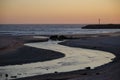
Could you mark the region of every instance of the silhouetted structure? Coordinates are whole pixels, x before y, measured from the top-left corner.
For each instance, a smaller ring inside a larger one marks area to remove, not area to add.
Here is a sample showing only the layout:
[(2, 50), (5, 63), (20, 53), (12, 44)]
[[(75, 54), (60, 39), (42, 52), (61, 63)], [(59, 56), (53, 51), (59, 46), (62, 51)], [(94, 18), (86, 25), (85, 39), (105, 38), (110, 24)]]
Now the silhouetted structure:
[(120, 24), (98, 24), (100, 25), (96, 24), (92, 24), (94, 25), (88, 25), (81, 28), (84, 29), (120, 29)]
[(98, 21), (100, 25), (101, 23), (101, 19), (99, 17)]

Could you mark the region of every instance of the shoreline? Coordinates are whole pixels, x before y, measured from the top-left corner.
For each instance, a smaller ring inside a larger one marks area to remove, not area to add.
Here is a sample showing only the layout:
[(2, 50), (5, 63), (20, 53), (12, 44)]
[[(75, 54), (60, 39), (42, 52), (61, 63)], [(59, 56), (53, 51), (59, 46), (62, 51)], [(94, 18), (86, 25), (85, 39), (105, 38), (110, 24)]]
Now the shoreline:
[(1, 67), (6, 66), (19, 65), (26, 64), (41, 62), (52, 60), (61, 58), (65, 56), (64, 54), (59, 52), (48, 50), (36, 48), (32, 47), (25, 46), (21, 47), (13, 51), (11, 51), (4, 54), (6, 55), (0, 55), (0, 67), (3, 66)]
[[(39, 80), (37, 79), (44, 80), (83, 80), (81, 79), (91, 80), (92, 77), (92, 79), (94, 78), (96, 80), (100, 80), (97, 78), (101, 78), (103, 80), (109, 79), (112, 80), (119, 80), (120, 78), (119, 79), (119, 74), (117, 74), (117, 73), (113, 74), (113, 77), (112, 75), (108, 75), (108, 72), (111, 71), (109, 72), (113, 72), (115, 71), (111, 69), (116, 69), (117, 69), (117, 71), (115, 70), (116, 72), (120, 73), (120, 69), (118, 69), (120, 67), (120, 54), (118, 54), (120, 51), (118, 50), (116, 50), (116, 48), (118, 49), (120, 47), (118, 44), (115, 48), (116, 43), (115, 45), (111, 45), (114, 46), (110, 48), (108, 47), (103, 47), (101, 46), (97, 48), (96, 46), (91, 47), (91, 48), (87, 46), (89, 45), (84, 46), (84, 45), (78, 47), (88, 48), (87, 47), (90, 49), (93, 49), (102, 50), (106, 51), (106, 49), (109, 49), (107, 50), (109, 53), (109, 51), (113, 53), (117, 56), (114, 60), (113, 62), (107, 64), (96, 68), (92, 70), (79, 70), (70, 72), (56, 73), (52, 74), (48, 74), (36, 76), (23, 78), (17, 79), (15, 80)], [(87, 37), (79, 39), (82, 40), (89, 40), (89, 37), (85, 38)], [(114, 34), (111, 38), (111, 39), (113, 38), (114, 40)], [(103, 39), (106, 37), (99, 37)], [(94, 38), (100, 38), (98, 37), (91, 37)], [(107, 74), (107, 77), (102, 77), (105, 76), (106, 76)], [(109, 68), (110, 66), (110, 70), (109, 70), (108, 70)], [(75, 41), (76, 42), (71, 42), (73, 43), (77, 42)], [(109, 37), (108, 35), (107, 39)], [(102, 48), (104, 49), (99, 49)], [(114, 42), (112, 43), (114, 44)], [(116, 78), (115, 77), (116, 74)], [(119, 42), (119, 39), (118, 40)], [(91, 44), (91, 41), (90, 42)], [(106, 70), (107, 68), (107, 71)]]
[[(120, 71), (119, 66), (120, 68), (120, 55), (119, 53), (120, 51), (118, 50), (120, 45), (115, 46), (117, 45), (115, 44), (116, 45), (112, 45), (112, 48), (99, 47), (97, 50), (102, 50), (106, 51), (111, 52), (116, 55), (116, 59), (115, 57), (114, 61), (99, 67), (94, 68), (96, 69), (90, 70), (80, 70), (69, 72), (58, 73), (50, 74), (41, 75), (37, 76), (30, 77), (18, 79), (15, 80), (29, 80), (27, 79), (36, 80), (38, 79), (43, 80), (82, 80), (84, 79), (89, 80), (94, 78), (96, 80), (107, 80), (105, 79), (110, 80), (108, 79), (113, 80), (118, 80), (120, 79), (119, 75)], [(86, 40), (86, 38), (82, 39), (81, 37), (81, 40)], [(107, 37), (105, 36), (106, 37), (101, 37), (99, 38), (103, 38), (103, 39)], [(113, 37), (110, 39), (115, 39), (113, 35)], [(108, 40), (110, 40), (108, 35), (107, 39), (108, 37)], [(118, 44), (120, 39), (116, 39), (118, 40)], [(119, 37), (119, 36), (114, 36), (116, 37), (120, 38)], [(94, 49), (92, 48), (88, 47), (90, 49)], [(100, 37), (96, 37), (94, 38), (98, 38)], [(74, 43), (76, 42), (71, 42)], [(114, 42), (112, 43), (114, 44)], [(116, 49), (117, 47), (117, 51)], [(89, 41), (89, 38), (88, 39)], [(86, 47), (87, 49), (87, 46)], [(111, 72), (113, 73), (110, 73)]]
[[(113, 61), (107, 64), (97, 67), (93, 70), (93, 72), (97, 70), (101, 72), (102, 68), (104, 70), (110, 67), (111, 68), (111, 66), (116, 68), (112, 68), (113, 70), (110, 71), (118, 70), (118, 74), (114, 73), (115, 74), (111, 73), (114, 74), (108, 77), (112, 77), (108, 79), (113, 80), (119, 80), (120, 78), (119, 76), (120, 72), (120, 68), (119, 70), (120, 64), (120, 49), (119, 51), (120, 44), (119, 39), (120, 41), (120, 36), (109, 36), (107, 37), (98, 37), (92, 38), (80, 39), (75, 41), (73, 39), (73, 41), (68, 41), (60, 43), (62, 45), (64, 45), (72, 47), (78, 47), (90, 49), (97, 50), (105, 51), (113, 53), (116, 57), (117, 58), (113, 59)], [(101, 77), (94, 79), (96, 80), (102, 80), (100, 79), (105, 80), (107, 79), (104, 79), (104, 77), (99, 78)], [(72, 80), (81, 80), (85, 78), (76, 78), (74, 79), (69, 79)], [(75, 42), (77, 43), (79, 42), (81, 42), (77, 45), (71, 43), (75, 43)], [(109, 44), (109, 42), (110, 39), (111, 42), (110, 43), (112, 43), (113, 44)], [(87, 40), (89, 43), (90, 44), (86, 44)], [(85, 80), (88, 80), (92, 78), (89, 77), (89, 78)], [(99, 41), (98, 42), (94, 44), (95, 41)], [(107, 39), (107, 41), (103, 40), (106, 39)], [(104, 42), (106, 43), (108, 44), (104, 44)], [(117, 69), (116, 66), (113, 65), (117, 65)], [(94, 78), (94, 76), (91, 77)], [(107, 45), (109, 46), (104, 46)], [(96, 74), (98, 74), (97, 72)], [(115, 76), (116, 74), (116, 78)], [(77, 42), (76, 41), (79, 41)], [(101, 42), (103, 43), (100, 43)]]
[[(63, 53), (53, 51), (49, 50), (35, 48), (33, 47), (25, 46), (24, 43), (39, 42), (47, 41), (49, 39), (45, 37), (43, 38), (44, 37), (39, 37), (37, 38), (33, 36), (33, 39), (32, 36), (24, 36), (20, 37), (22, 36), (18, 37), (14, 36), (12, 37), (4, 36), (6, 37), (1, 37), (0, 44), (0, 66), (16, 65), (27, 64), (25, 63), (41, 62), (51, 60), (58, 59), (65, 56)], [(37, 54), (34, 54), (35, 53)]]

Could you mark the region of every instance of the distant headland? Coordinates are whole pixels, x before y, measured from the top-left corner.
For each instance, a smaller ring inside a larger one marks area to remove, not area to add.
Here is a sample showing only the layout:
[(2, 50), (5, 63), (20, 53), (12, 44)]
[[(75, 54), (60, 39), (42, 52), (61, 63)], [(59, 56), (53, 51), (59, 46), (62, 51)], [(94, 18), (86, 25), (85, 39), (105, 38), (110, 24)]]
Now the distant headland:
[(93, 24), (89, 25), (82, 27), (82, 29), (120, 29), (120, 24)]

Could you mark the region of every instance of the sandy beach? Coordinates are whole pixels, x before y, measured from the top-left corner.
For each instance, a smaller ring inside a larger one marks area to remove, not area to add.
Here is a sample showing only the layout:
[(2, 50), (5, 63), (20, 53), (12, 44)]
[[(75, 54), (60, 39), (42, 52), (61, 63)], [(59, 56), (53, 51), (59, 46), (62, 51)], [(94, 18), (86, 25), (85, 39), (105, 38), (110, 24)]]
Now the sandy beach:
[(120, 80), (120, 0), (0, 0), (0, 80)]
[[(3, 35), (0, 40), (0, 66), (11, 65), (20, 64), (29, 63), (36, 62), (41, 61), (39, 62), (55, 59), (56, 59), (66, 56), (63, 54), (58, 52), (47, 50), (35, 48), (26, 46), (24, 46), (24, 43), (37, 42), (47, 41), (48, 40), (45, 36), (43, 40), (43, 38), (38, 38), (37, 36), (37, 40), (35, 36), (35, 38), (32, 38), (31, 36), (27, 37), (29, 36), (19, 37), (12, 36), (14, 37), (7, 36), (3, 37)], [(34, 54), (35, 53), (37, 54)]]
[[(92, 69), (80, 70), (70, 72), (56, 73), (42, 75), (30, 77), (17, 79), (15, 80), (94, 80), (119, 80), (120, 78), (119, 76), (120, 72), (120, 68), (119, 70), (120, 64), (120, 53), (119, 55), (120, 49), (119, 51), (120, 43), (120, 33), (109, 33), (111, 34), (93, 35), (86, 35), (88, 36), (81, 35), (83, 36), (77, 35), (78, 36), (76, 37), (80, 39), (74, 39), (70, 40), (70, 39), (64, 42), (59, 43), (62, 45), (74, 47), (91, 49), (96, 50), (100, 50), (110, 52), (117, 56), (116, 57), (111, 63), (101, 66), (91, 70)], [(64, 57), (64, 54), (60, 53), (53, 51), (46, 50), (33, 48), (34, 47), (27, 47), (22, 45), (25, 43), (32, 42), (36, 42), (36, 38), (34, 41), (33, 37), (31, 41), (31, 36), (30, 36), (26, 38), (26, 36), (18, 36), (20, 37), (12, 36), (14, 37), (8, 36), (1, 36), (0, 43), (1, 41), (0, 50), (0, 66), (7, 65), (21, 64), (25, 63), (29, 63), (39, 61), (43, 61), (48, 60), (55, 59), (59, 58)], [(31, 56), (33, 55), (32, 51), (43, 52), (47, 54), (45, 55), (40, 55), (39, 56), (43, 57), (40, 60), (39, 58), (35, 60), (31, 58), (38, 56), (38, 55), (37, 55)], [(26, 54), (26, 55), (28, 59), (25, 61), (26, 58), (18, 56), (25, 51), (29, 51), (27, 53), (31, 52), (30, 54)], [(18, 61), (16, 61), (15, 56), (17, 53)], [(41, 38), (37, 39), (37, 42), (40, 42), (41, 40), (39, 39)], [(49, 55), (49, 57), (46, 58), (44, 57), (48, 55)], [(47, 39), (43, 40), (42, 38), (42, 41), (45, 41), (49, 39)], [(53, 56), (50, 57), (50, 55), (51, 55)], [(7, 58), (8, 60), (8, 61), (6, 60)], [(15, 61), (17, 62), (13, 62), (14, 61)], [(73, 35), (72, 37), (74, 37)], [(55, 54), (57, 53), (57, 55)]]

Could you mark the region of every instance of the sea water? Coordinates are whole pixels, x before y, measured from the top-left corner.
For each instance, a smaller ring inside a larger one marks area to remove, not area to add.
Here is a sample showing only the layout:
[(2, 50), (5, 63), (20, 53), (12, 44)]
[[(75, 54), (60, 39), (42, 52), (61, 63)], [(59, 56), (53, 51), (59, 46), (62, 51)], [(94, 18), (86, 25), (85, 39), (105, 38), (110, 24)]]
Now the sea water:
[(57, 34), (62, 35), (67, 34), (67, 35), (71, 34), (69, 35), (74, 34), (90, 34), (103, 33), (116, 32), (120, 31), (120, 29), (82, 29), (80, 28), (84, 26), (87, 24), (1, 24), (0, 27), (0, 34), (4, 35), (2, 34), (17, 35), (59, 35)]

